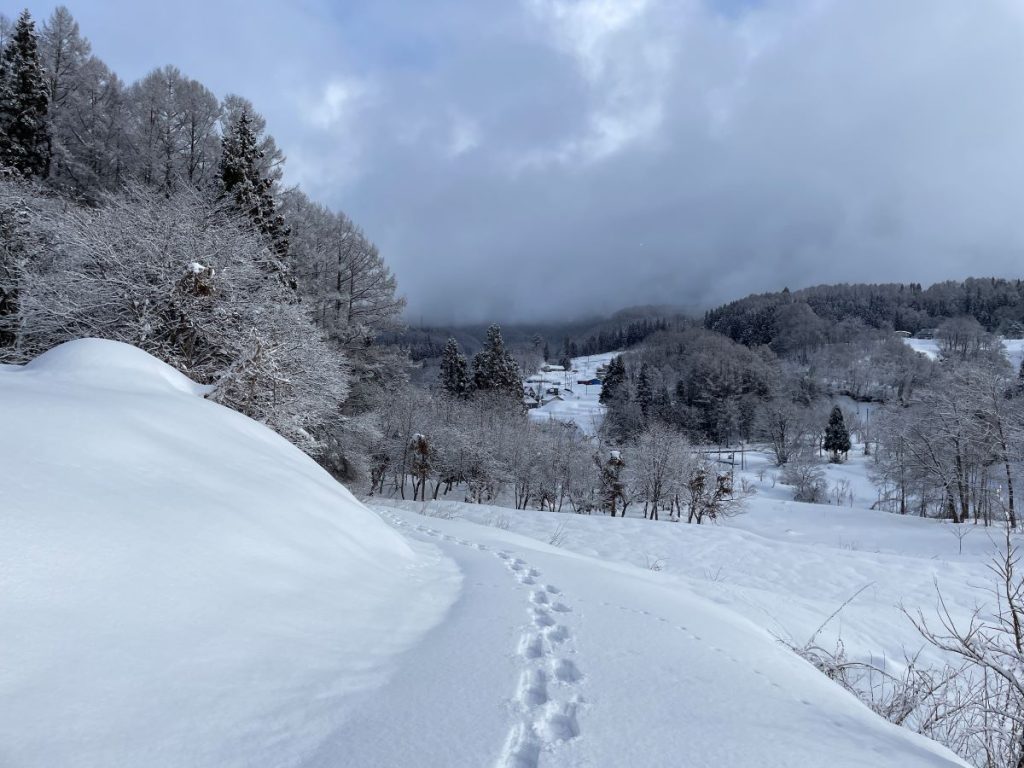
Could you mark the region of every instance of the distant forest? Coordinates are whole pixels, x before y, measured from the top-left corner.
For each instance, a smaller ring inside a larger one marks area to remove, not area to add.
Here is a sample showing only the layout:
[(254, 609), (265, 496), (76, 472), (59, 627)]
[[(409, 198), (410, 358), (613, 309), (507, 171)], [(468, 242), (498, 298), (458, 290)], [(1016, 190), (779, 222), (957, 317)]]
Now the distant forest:
[(923, 289), (920, 283), (898, 284), (846, 284), (817, 286), (791, 292), (787, 289), (780, 292), (752, 295), (706, 312), (704, 325), (748, 346), (767, 345), (778, 351), (787, 344), (789, 335), (819, 335), (823, 338), (836, 333), (851, 333), (857, 325), (884, 330), (902, 330), (916, 335), (940, 325), (943, 320), (961, 316), (973, 317), (988, 331), (1010, 338), (1021, 338), (1024, 334), (1024, 281), (992, 278), (970, 278), (961, 282), (945, 281)]

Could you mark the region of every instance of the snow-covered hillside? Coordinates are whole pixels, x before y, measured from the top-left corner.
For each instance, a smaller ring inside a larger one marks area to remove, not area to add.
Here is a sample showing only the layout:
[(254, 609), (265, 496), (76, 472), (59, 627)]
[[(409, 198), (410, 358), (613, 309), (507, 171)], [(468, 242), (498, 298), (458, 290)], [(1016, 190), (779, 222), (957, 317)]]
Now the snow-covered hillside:
[[(824, 465), (829, 488), (847, 482), (852, 493), (839, 504), (806, 504), (792, 501), (793, 489), (772, 477), (779, 472), (764, 454), (753, 452), (745, 457), (747, 471), (737, 469), (737, 484), (744, 478), (755, 491), (743, 514), (706, 526), (647, 521), (632, 507), (629, 518), (612, 520), (605, 515), (578, 515), (526, 510), (519, 511), (459, 502), (432, 502), (432, 509), (483, 525), (498, 525), (546, 544), (558, 530), (560, 548), (582, 555), (643, 570), (657, 569), (661, 576), (697, 593), (778, 638), (800, 645), (806, 643), (833, 612), (849, 600), (840, 614), (819, 632), (816, 643), (832, 651), (841, 640), (847, 658), (900, 672), (906, 655), (922, 652), (921, 661), (940, 668), (947, 659), (927, 646), (902, 611), (921, 609), (934, 616), (937, 584), (948, 600), (952, 616), (965, 623), (974, 607), (991, 601), (989, 566), (999, 532), (971, 526), (961, 530), (945, 522), (869, 510), (874, 498), (866, 473), (870, 459), (855, 453), (845, 465)], [(411, 510), (420, 508), (411, 502), (388, 503)]]
[(788, 505), (765, 488), (762, 506), (729, 526), (699, 526), (518, 511), (437, 501), (427, 506), (378, 501), (368, 510), (297, 450), (265, 428), (202, 398), (203, 389), (137, 349), (109, 342), (81, 341), (61, 346), (27, 366), (0, 368), (0, 461), (5, 481), (0, 530), (0, 762), (5, 766), (289, 766), (549, 768), (619, 766), (921, 768), (964, 766), (943, 747), (886, 722), (779, 643), (770, 630), (806, 631), (865, 580), (879, 585), (864, 613), (851, 614), (851, 640), (861, 649), (891, 617), (899, 579), (925, 581), (936, 571), (966, 580), (939, 525), (909, 530), (916, 521), (822, 507)]
[[(518, 768), (633, 765), (648, 768), (744, 768), (751, 766), (778, 768), (964, 766), (943, 747), (883, 720), (781, 644), (762, 624), (774, 601), (759, 607), (756, 589), (735, 600), (711, 578), (686, 578), (644, 567), (642, 548), (658, 541), (670, 548), (691, 537), (693, 553), (725, 529), (432, 502), (425, 511), (445, 517), (422, 516), (422, 504), (382, 501), (372, 506), (410, 537), (435, 542), (465, 573), (462, 593), (449, 619), (418, 652), (412, 653), (354, 726), (343, 731), (356, 765), (479, 766)], [(375, 722), (393, 716), (418, 743), (418, 751), (403, 739), (381, 745), (374, 740)], [(443, 736), (429, 728), (435, 713), (423, 701), (444, 701)], [(562, 524), (566, 533), (556, 547), (548, 543)], [(421, 679), (424, 666), (439, 672), (428, 682)], [(779, 574), (779, 568), (764, 575), (763, 582)], [(751, 551), (740, 547), (736, 559)]]
[[(1020, 368), (1021, 363), (1024, 359), (1024, 339), (1001, 339), (1005, 355), (1015, 371)], [(914, 350), (934, 360), (940, 358), (939, 343), (937, 339), (927, 339), (907, 338), (903, 341)]]
[(589, 381), (597, 377), (597, 369), (606, 364), (619, 353), (612, 352), (572, 359), (572, 371), (538, 372), (527, 378), (526, 386), (541, 387), (542, 391), (550, 386), (558, 387), (559, 393), (557, 397), (530, 411), (530, 418), (538, 422), (555, 420), (575, 423), (585, 435), (595, 435), (604, 417), (605, 407), (599, 403), (601, 386), (592, 384), (581, 384), (580, 381)]
[(0, 369), (0, 475), (3, 479), (0, 548), (0, 762), (5, 766), (279, 766), (305, 763), (357, 705), (359, 694), (380, 684), (394, 657), (438, 621), (457, 591), (458, 573), (432, 549), (412, 545), (384, 524), (308, 458), (270, 430), (198, 396), (202, 389), (149, 355), (126, 345), (87, 339), (60, 346), (26, 366)]

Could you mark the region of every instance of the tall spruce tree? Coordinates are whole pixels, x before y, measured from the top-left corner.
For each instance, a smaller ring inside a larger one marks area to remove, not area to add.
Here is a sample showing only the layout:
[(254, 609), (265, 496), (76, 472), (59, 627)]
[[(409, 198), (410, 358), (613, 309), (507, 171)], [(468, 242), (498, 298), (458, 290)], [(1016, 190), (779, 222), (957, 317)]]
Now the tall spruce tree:
[(275, 252), (284, 259), (288, 253), (288, 231), (271, 192), (273, 180), (261, 174), (260, 165), (263, 155), (258, 136), (253, 126), (253, 121), (247, 110), (243, 110), (222, 137), (222, 150), (219, 171), (220, 180), (225, 194), (232, 196), (239, 209), (245, 213), (269, 240)]
[(647, 363), (643, 363), (637, 379), (636, 388), (636, 400), (641, 410), (643, 418), (647, 420), (654, 399), (649, 370)]
[(449, 338), (446, 344), (441, 358), (439, 379), (442, 387), (447, 393), (456, 397), (467, 397), (471, 391), (471, 384), (469, 375), (467, 359), (462, 355), (455, 338)]
[(602, 381), (602, 386), (599, 401), (602, 404), (607, 405), (614, 400), (619, 390), (625, 382), (625, 367), (620, 356), (617, 356), (610, 361)]
[(847, 454), (851, 448), (851, 440), (841, 409), (836, 405), (831, 412), (825, 434), (824, 447), (830, 454), (830, 461), (834, 463), (840, 463)]
[(26, 9), (18, 18), (11, 38), (4, 48), (0, 60), (0, 165), (15, 169), (25, 176), (45, 177), (48, 173), (50, 154), (50, 138), (48, 120), (49, 97), (45, 74), (40, 63), (37, 37), (32, 19)]
[(473, 357), (473, 386), (476, 391), (493, 391), (520, 400), (523, 395), (522, 377), (518, 365), (506, 349), (501, 334), (500, 326), (494, 324), (488, 329), (485, 347)]

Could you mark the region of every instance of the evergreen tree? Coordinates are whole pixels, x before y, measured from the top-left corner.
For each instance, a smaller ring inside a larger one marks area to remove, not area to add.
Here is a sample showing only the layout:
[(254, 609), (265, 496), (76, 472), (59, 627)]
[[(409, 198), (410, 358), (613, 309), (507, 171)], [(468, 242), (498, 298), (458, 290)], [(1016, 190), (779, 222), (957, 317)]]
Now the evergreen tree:
[(841, 462), (840, 454), (847, 455), (851, 447), (850, 436), (841, 409), (836, 405), (831, 412), (825, 434), (824, 447), (830, 454), (830, 461), (837, 463)]
[[(622, 479), (622, 474), (624, 462), (619, 451), (611, 451), (607, 460), (603, 462), (598, 455), (594, 455), (594, 461), (598, 471), (599, 490), (602, 507), (610, 512), (611, 516), (615, 518), (617, 511), (617, 502), (621, 499), (625, 506), (625, 485)], [(621, 516), (625, 516), (625, 509), (623, 508)]]
[(604, 405), (609, 405), (615, 398), (625, 381), (625, 368), (621, 358), (617, 356), (610, 361), (606, 372), (602, 382), (602, 388), (599, 398), (599, 402)]
[(641, 410), (643, 417), (646, 422), (653, 400), (653, 393), (650, 380), (648, 365), (643, 363), (637, 379), (636, 390), (636, 400)]
[(27, 176), (46, 177), (49, 168), (50, 140), (47, 116), (49, 103), (47, 84), (39, 58), (37, 38), (32, 20), (27, 10), (19, 16), (12, 37), (4, 48), (0, 60), (0, 164), (14, 169)]
[(550, 358), (550, 352), (549, 347), (547, 342), (545, 342), (543, 348), (543, 359), (546, 363)]
[(455, 338), (449, 338), (446, 344), (441, 358), (439, 379), (443, 389), (448, 393), (457, 397), (465, 397), (471, 393), (471, 384), (469, 376), (467, 359), (462, 355)]
[(260, 167), (263, 154), (252, 119), (247, 110), (242, 110), (223, 137), (219, 174), (224, 193), (232, 196), (239, 209), (246, 213), (260, 231), (267, 236), (275, 252), (282, 258), (288, 255), (288, 231), (271, 192), (273, 180), (261, 174)]
[(486, 345), (473, 359), (473, 387), (479, 391), (494, 391), (521, 400), (523, 393), (522, 379), (518, 365), (505, 348), (499, 325), (495, 324), (488, 329)]

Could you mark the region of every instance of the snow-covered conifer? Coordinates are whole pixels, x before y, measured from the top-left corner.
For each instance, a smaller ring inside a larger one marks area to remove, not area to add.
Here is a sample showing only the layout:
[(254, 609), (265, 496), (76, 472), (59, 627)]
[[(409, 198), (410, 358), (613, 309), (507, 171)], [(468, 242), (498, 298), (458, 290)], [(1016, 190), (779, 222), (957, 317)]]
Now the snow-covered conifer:
[(470, 391), (470, 382), (467, 359), (461, 353), (455, 338), (449, 338), (444, 349), (440, 364), (440, 382), (444, 391), (456, 397), (466, 397)]
[(824, 437), (824, 449), (830, 453), (830, 462), (839, 463), (847, 455), (851, 447), (850, 435), (844, 419), (843, 413), (839, 406), (834, 406), (831, 412)]
[(39, 59), (38, 40), (30, 14), (25, 10), (18, 18), (11, 38), (3, 49), (0, 65), (0, 164), (15, 169), (26, 176), (45, 177), (48, 171), (50, 154), (50, 137), (48, 119), (49, 100), (44, 72)]
[(486, 345), (473, 359), (473, 385), (475, 390), (483, 392), (492, 391), (513, 398), (517, 401), (521, 400), (523, 391), (521, 374), (518, 365), (505, 347), (500, 328), (496, 323), (488, 328)]
[(243, 109), (223, 136), (219, 172), (220, 181), (224, 192), (232, 198), (239, 209), (249, 217), (260, 232), (268, 238), (275, 252), (282, 258), (288, 254), (288, 231), (271, 192), (273, 180), (260, 172), (260, 162), (264, 155), (249, 111)]

